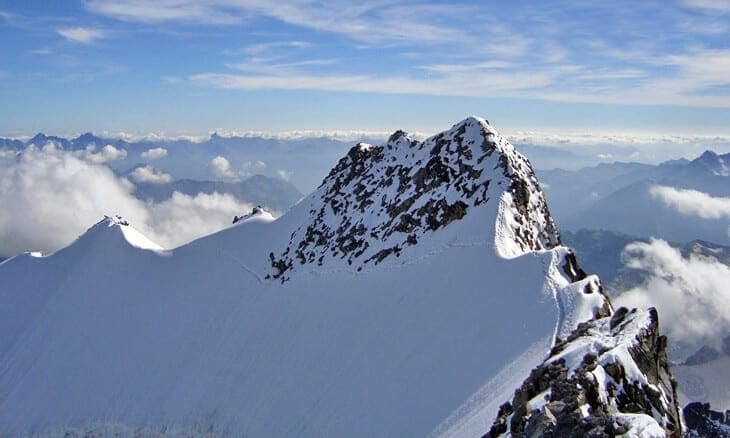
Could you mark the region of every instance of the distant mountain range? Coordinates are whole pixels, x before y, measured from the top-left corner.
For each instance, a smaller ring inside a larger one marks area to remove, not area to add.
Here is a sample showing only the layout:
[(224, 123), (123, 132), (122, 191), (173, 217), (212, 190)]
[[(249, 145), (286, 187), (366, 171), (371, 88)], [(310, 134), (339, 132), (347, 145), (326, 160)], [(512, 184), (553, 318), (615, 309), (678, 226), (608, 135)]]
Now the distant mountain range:
[[(283, 173), (303, 193), (309, 193), (322, 183), (319, 175), (325, 174), (349, 148), (354, 141), (360, 141), (377, 144), (386, 138), (361, 136), (357, 140), (342, 140), (326, 136), (294, 137), (253, 135), (239, 136), (223, 136), (213, 133), (206, 139), (194, 141), (182, 138), (168, 139), (157, 137), (132, 141), (86, 133), (72, 138), (64, 138), (40, 133), (27, 140), (0, 139), (0, 149), (12, 149), (19, 150), (30, 144), (41, 147), (50, 142), (71, 150), (82, 150), (91, 144), (99, 148), (108, 144), (127, 152), (126, 157), (107, 163), (114, 169), (121, 172), (139, 163), (152, 164), (172, 174), (178, 179), (210, 180), (206, 165), (215, 156), (226, 156), (234, 169), (248, 176), (256, 173), (279, 178)], [(522, 153), (530, 159), (536, 169), (567, 169), (567, 171), (555, 171), (555, 175), (568, 175), (573, 172), (586, 174), (576, 170), (602, 162), (611, 157), (617, 160), (631, 160), (644, 149), (637, 146), (604, 144), (583, 145), (573, 142), (547, 146), (536, 144), (527, 139), (518, 139), (512, 142), (517, 145)], [(591, 168), (598, 174), (608, 172), (620, 173), (628, 169), (654, 166), (628, 163), (613, 163)], [(146, 151), (154, 148), (165, 148), (169, 154), (153, 161), (141, 156)], [(655, 145), (648, 148), (656, 155), (669, 155)], [(718, 139), (717, 147), (726, 150), (730, 145)], [(543, 170), (539, 174), (545, 173), (549, 180), (553, 178)], [(686, 160), (676, 160), (677, 165)]]
[[(82, 151), (91, 145), (98, 150), (107, 145), (125, 151), (127, 155), (105, 163), (118, 172), (123, 172), (141, 163), (150, 164), (173, 175), (176, 179), (211, 180), (208, 164), (214, 157), (221, 156), (227, 158), (236, 177), (244, 177), (259, 174), (280, 179), (283, 175), (303, 193), (310, 192), (321, 183), (321, 175), (331, 168), (352, 143), (324, 137), (286, 139), (258, 137), (224, 137), (214, 133), (207, 140), (198, 142), (185, 139), (161, 140), (142, 140), (131, 142), (121, 139), (105, 138), (89, 133), (69, 139), (40, 133), (27, 140), (0, 139), (0, 149), (21, 150), (31, 144), (42, 147), (50, 142), (66, 150)], [(165, 149), (165, 155), (153, 159), (143, 156), (144, 152), (157, 148)]]
[(202, 193), (213, 193), (230, 194), (240, 200), (256, 205), (260, 205), (280, 214), (284, 212), (301, 199), (303, 195), (291, 184), (281, 179), (268, 177), (261, 175), (254, 175), (239, 182), (203, 181), (184, 179), (177, 180), (166, 183), (135, 183), (134, 195), (143, 200), (151, 200), (160, 202), (170, 198), (175, 191), (193, 196)]
[(700, 239), (726, 245), (730, 243), (729, 229), (730, 217), (706, 218), (681, 213), (650, 192), (656, 186), (695, 190), (713, 197), (730, 198), (730, 154), (719, 155), (711, 151), (707, 151), (694, 160), (675, 160), (656, 165), (629, 163), (603, 164), (574, 171), (556, 169), (537, 171), (544, 186), (552, 212), (562, 229), (575, 231), (582, 228), (610, 230), (637, 236), (653, 236), (673, 241), (684, 242)]

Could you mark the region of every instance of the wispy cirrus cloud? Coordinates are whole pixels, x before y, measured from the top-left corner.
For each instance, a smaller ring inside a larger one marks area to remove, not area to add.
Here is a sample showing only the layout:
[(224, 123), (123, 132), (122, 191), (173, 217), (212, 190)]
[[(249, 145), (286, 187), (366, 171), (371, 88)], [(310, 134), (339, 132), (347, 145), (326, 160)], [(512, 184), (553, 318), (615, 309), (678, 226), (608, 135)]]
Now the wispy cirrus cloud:
[(156, 23), (170, 21), (183, 21), (215, 25), (231, 25), (243, 22), (243, 17), (225, 10), (225, 2), (209, 2), (185, 0), (164, 0), (153, 2), (134, 0), (113, 1), (109, 0), (91, 0), (84, 3), (87, 9), (94, 13), (126, 21), (133, 21), (151, 23)]
[(86, 3), (87, 9), (92, 12), (121, 20), (145, 22), (185, 21), (213, 25), (233, 25), (242, 23), (254, 16), (264, 16), (297, 26), (344, 35), (362, 41), (408, 40), (419, 39), (427, 41), (438, 41), (463, 39), (464, 34), (455, 27), (441, 26), (419, 21), (418, 17), (426, 13), (451, 14), (458, 8), (432, 5), (425, 8), (408, 10), (409, 20), (400, 20), (402, 7), (394, 7), (379, 1), (348, 3), (349, 2), (299, 0), (275, 2), (257, 0), (236, 2), (226, 1), (165, 0), (152, 3), (135, 0), (91, 0)]
[(252, 44), (236, 49), (226, 49), (222, 51), (223, 54), (228, 55), (259, 55), (273, 50), (292, 49), (304, 49), (313, 47), (313, 44), (305, 41), (294, 40), (292, 41), (274, 41)]
[[(292, 50), (312, 49), (314, 45), (299, 38), (251, 43), (239, 49), (222, 51), (227, 56), (245, 55), (247, 59), (223, 64), (245, 74), (236, 74), (208, 69), (187, 77), (194, 83), (218, 88), (244, 90), (311, 90), (400, 94), (521, 98), (581, 103), (635, 104), (730, 107), (729, 86), (730, 48), (706, 45), (692, 35), (695, 27), (705, 29), (710, 25), (686, 26), (690, 19), (702, 19), (703, 15), (689, 12), (698, 9), (723, 10), (725, 2), (710, 0), (684, 0), (685, 9), (675, 7), (670, 11), (660, 2), (649, 1), (635, 8), (618, 10), (604, 5), (573, 5), (557, 8), (548, 4), (509, 8), (466, 2), (445, 5), (433, 2), (369, 1), (351, 4), (334, 1), (290, 0), (271, 2), (260, 0), (234, 1), (164, 0), (151, 6), (137, 0), (90, 0), (85, 4), (91, 12), (118, 19), (142, 22), (194, 22), (209, 25), (238, 25), (258, 19), (273, 20), (296, 29), (344, 36), (355, 50), (374, 46), (407, 48), (411, 62), (388, 69), (348, 68), (346, 63), (337, 63), (340, 68), (316, 71), (314, 67), (335, 64), (331, 56), (311, 56), (308, 60), (292, 54)], [(682, 34), (658, 30), (656, 20), (646, 18), (655, 14)], [(613, 14), (615, 26), (604, 26)], [(423, 61), (437, 59), (438, 63)]]
[(75, 43), (90, 44), (100, 39), (107, 37), (107, 33), (103, 30), (99, 29), (84, 27), (73, 27), (71, 28), (61, 28), (57, 30), (58, 34), (67, 40)]
[(508, 69), (512, 64), (505, 61), (493, 61), (478, 63), (456, 64), (430, 64), (417, 67), (423, 74), (384, 75), (380, 74), (346, 73), (335, 74), (306, 70), (301, 68), (333, 64), (335, 60), (309, 60), (278, 64), (256, 59), (250, 62), (227, 65), (248, 74), (212, 73), (204, 73), (188, 76), (191, 82), (225, 89), (242, 90), (277, 89), (363, 92), (393, 94), (411, 94), (469, 96), (505, 96), (521, 90), (545, 87), (553, 83), (559, 75), (573, 67), (558, 66), (540, 71), (518, 71), (514, 69)]
[(295, 72), (299, 69), (310, 67), (326, 66), (334, 64), (338, 61), (334, 59), (311, 59), (288, 62), (276, 62), (276, 59), (262, 58), (252, 58), (246, 61), (235, 63), (228, 63), (225, 67), (249, 73), (267, 74), (274, 75), (280, 75), (284, 73), (291, 73)]
[[(309, 90), (450, 96), (535, 98), (554, 101), (588, 103), (681, 105), (688, 106), (730, 107), (730, 98), (722, 94), (707, 93), (708, 88), (730, 86), (730, 77), (718, 74), (730, 57), (725, 59), (726, 54), (720, 52), (710, 65), (697, 67), (687, 58), (678, 57), (674, 62), (681, 71), (678, 75), (668, 78), (653, 78), (646, 72), (638, 69), (596, 70), (576, 65), (528, 67), (523, 65), (512, 67), (508, 61), (493, 61), (481, 64), (440, 64), (417, 66), (429, 75), (406, 74), (395, 76), (372, 74), (338, 74), (300, 71), (297, 67), (333, 64), (332, 60), (316, 60), (277, 64), (250, 62), (226, 65), (249, 74), (205, 73), (190, 75), (187, 80), (199, 85), (208, 85), (216, 88), (247, 91), (272, 89), (287, 90)], [(632, 81), (628, 85), (622, 81)]]
[(706, 11), (728, 13), (730, 13), (730, 2), (723, 0), (681, 0), (680, 3), (685, 7), (698, 9)]

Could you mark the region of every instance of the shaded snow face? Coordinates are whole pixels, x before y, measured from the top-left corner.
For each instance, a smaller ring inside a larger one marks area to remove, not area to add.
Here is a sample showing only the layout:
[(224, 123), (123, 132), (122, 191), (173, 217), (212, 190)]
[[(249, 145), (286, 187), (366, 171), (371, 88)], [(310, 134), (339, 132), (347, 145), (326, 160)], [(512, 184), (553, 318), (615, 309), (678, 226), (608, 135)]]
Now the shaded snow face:
[[(423, 237), (464, 218), (473, 211), (488, 208), (492, 215), (482, 225), (486, 235), (494, 234), (498, 253), (506, 257), (514, 257), (529, 251), (554, 247), (559, 241), (555, 226), (549, 214), (541, 188), (528, 161), (521, 155), (483, 119), (471, 117), (440, 134), (419, 143), (400, 130), (392, 135), (384, 146), (374, 146), (362, 143), (352, 148), (329, 174), (309, 201), (311, 220), (295, 230), (286, 249), (270, 256), (275, 278), (285, 278), (300, 265), (330, 265), (342, 260), (355, 269), (361, 270), (367, 265), (376, 265), (388, 258), (399, 257), (404, 249), (417, 244)], [(495, 220), (500, 226), (493, 230)]]

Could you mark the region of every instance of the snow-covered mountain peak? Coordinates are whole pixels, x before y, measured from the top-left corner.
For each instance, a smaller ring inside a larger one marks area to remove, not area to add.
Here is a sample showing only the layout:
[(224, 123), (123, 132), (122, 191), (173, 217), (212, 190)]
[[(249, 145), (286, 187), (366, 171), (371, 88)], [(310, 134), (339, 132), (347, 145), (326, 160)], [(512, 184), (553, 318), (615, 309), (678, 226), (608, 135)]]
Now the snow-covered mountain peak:
[(431, 246), (442, 244), (447, 235), (436, 231), (471, 218), (452, 239), (487, 239), (493, 241), (497, 252), (504, 257), (514, 257), (529, 251), (551, 248), (560, 243), (557, 230), (549, 214), (544, 196), (529, 162), (484, 119), (469, 117), (445, 131), (420, 142), (403, 131), (396, 131), (384, 145), (377, 146), (361, 143), (355, 146), (334, 167), (318, 189), (302, 203), (308, 210), (311, 219), (294, 231), (287, 246), (278, 253), (272, 252), (273, 277), (284, 279), (300, 265), (320, 266), (344, 261), (349, 268), (358, 271), (396, 257), (422, 240), (429, 240)]
[(234, 216), (233, 224), (241, 224), (251, 222), (270, 222), (275, 219), (273, 215), (262, 206), (257, 206), (252, 209), (251, 213), (240, 216)]
[(707, 150), (704, 153), (694, 160), (693, 160), (691, 164), (702, 168), (716, 176), (730, 176), (730, 154), (719, 155), (713, 151)]
[(78, 240), (87, 240), (91, 241), (101, 239), (113, 239), (117, 236), (122, 238), (127, 243), (135, 248), (158, 251), (164, 251), (164, 248), (151, 240), (143, 234), (131, 226), (128, 221), (119, 215), (109, 216), (105, 215), (104, 219), (93, 226), (84, 234)]

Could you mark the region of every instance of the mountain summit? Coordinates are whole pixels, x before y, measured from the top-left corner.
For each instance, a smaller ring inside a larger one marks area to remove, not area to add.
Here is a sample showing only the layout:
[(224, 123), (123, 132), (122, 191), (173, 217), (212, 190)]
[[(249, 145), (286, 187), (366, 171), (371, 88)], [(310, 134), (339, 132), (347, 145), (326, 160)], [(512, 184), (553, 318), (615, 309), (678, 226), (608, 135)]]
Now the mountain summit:
[[(227, 229), (170, 251), (142, 249), (105, 236), (128, 227), (116, 218), (105, 219), (67, 248), (44, 258), (17, 256), (0, 266), (0, 434), (148, 434), (284, 436), (423, 436), (428, 434), (466, 436), (532, 430), (536, 419), (543, 428), (590, 421), (593, 412), (602, 412), (606, 423), (619, 422), (623, 430), (677, 431), (676, 405), (662, 361), (642, 361), (630, 353), (636, 344), (660, 359), (664, 347), (656, 332), (656, 319), (639, 310), (627, 315), (614, 313), (597, 277), (586, 274), (560, 240), (530, 163), (483, 119), (471, 117), (420, 143), (398, 130), (382, 147), (358, 143), (329, 173), (319, 188), (276, 220), (255, 212)], [(561, 379), (552, 375), (518, 394), (530, 394), (529, 404), (515, 392), (536, 369), (554, 369), (558, 362), (567, 385), (584, 381), (586, 372), (603, 368), (612, 379), (595, 380), (599, 396), (587, 399), (579, 393), (546, 392), (543, 387)], [(623, 403), (622, 391), (631, 393), (635, 403)], [(575, 360), (583, 351), (593, 354), (590, 360)], [(514, 415), (499, 406), (509, 399)], [(532, 396), (536, 387), (545, 404)]]
[(529, 251), (551, 248), (559, 244), (559, 238), (533, 170), (526, 158), (519, 153), (483, 119), (470, 117), (449, 129), (422, 142), (414, 140), (402, 131), (395, 132), (382, 147), (361, 143), (352, 148), (339, 162), (309, 199), (310, 220), (296, 229), (288, 245), (280, 255), (272, 257), (272, 264), (278, 271), (272, 276), (277, 279), (302, 264), (328, 265), (339, 258), (359, 270), (369, 265), (375, 265), (392, 256), (399, 256), (405, 248), (415, 245), (422, 239), (478, 210), (488, 210), (493, 214), (499, 214), (498, 227), (490, 230), (493, 220), (481, 224), (483, 231), (495, 235), (498, 250), (504, 257), (514, 257)]

